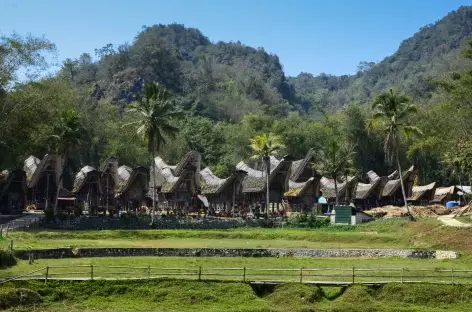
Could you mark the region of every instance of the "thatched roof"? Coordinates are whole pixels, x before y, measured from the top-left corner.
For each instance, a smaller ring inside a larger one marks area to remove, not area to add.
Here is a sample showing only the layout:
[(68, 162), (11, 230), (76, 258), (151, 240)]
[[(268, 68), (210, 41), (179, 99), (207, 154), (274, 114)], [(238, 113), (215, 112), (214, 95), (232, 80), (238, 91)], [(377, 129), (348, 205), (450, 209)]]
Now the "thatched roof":
[[(43, 158), (36, 166), (36, 168), (32, 174), (31, 177), (28, 182), (28, 187), (34, 187), (38, 182), (43, 172), (47, 167), (49, 164), (54, 165), (58, 161), (60, 161), (60, 156), (56, 155), (52, 155), (46, 154)], [(27, 167), (26, 161), (29, 165), (32, 170), (35, 166), (36, 159), (31, 159), (31, 155), (25, 162), (25, 167)], [(55, 182), (56, 176), (57, 175), (53, 175), (53, 178)], [(56, 167), (52, 169), (55, 171)], [(27, 178), (28, 180), (28, 176), (27, 174)]]
[(107, 171), (109, 163), (117, 163), (117, 158), (113, 156), (110, 156), (104, 161), (100, 167), (100, 172), (104, 173)]
[[(382, 196), (385, 197), (392, 196), (401, 186), (401, 184), (400, 179), (390, 179), (386, 184), (382, 192)], [(410, 177), (414, 170), (414, 168), (412, 165), (403, 175), (403, 182), (406, 182)], [(395, 172), (390, 175), (389, 174), (389, 178), (394, 176)]]
[(291, 180), (289, 180), (289, 190), (283, 194), (285, 195), (283, 196), (290, 197), (297, 197), (303, 195), (304, 192), (310, 187), (311, 187), (314, 181), (313, 177), (308, 180), (304, 182), (295, 182)]
[(312, 159), (315, 152), (314, 149), (310, 149), (306, 155), (305, 158), (299, 160), (293, 161), (292, 160), (291, 171), (290, 180), (295, 181), (297, 181), (307, 166), (310, 166), (310, 162)]
[(172, 193), (179, 184), (180, 184), (183, 179), (183, 175), (178, 176), (175, 172), (177, 166), (172, 166), (165, 163), (163, 159), (159, 157), (154, 158), (156, 168), (156, 172), (153, 172), (154, 168), (151, 169), (151, 178), (149, 184), (152, 189), (154, 188), (154, 178), (156, 187), (160, 188), (162, 193)]
[(175, 175), (178, 176), (184, 171), (182, 170), (194, 170), (198, 172), (200, 171), (201, 156), (198, 152), (194, 151), (189, 151), (176, 166), (174, 166)]
[[(241, 170), (246, 172), (247, 174), (243, 181), (243, 193), (252, 193), (263, 192), (266, 186), (266, 177), (264, 171), (254, 169), (242, 161), (236, 165), (237, 170)], [(279, 160), (273, 156), (270, 157), (271, 168), (269, 178), (269, 185), (277, 174), (286, 163), (284, 159)]]
[(37, 168), (40, 163), (40, 160), (34, 156), (31, 155), (25, 160), (23, 170), (25, 171), (27, 179), (28, 184)]
[(369, 179), (369, 182), (372, 183), (380, 179), (380, 178), (373, 170), (369, 170), (371, 171), (367, 172), (367, 175)]
[[(140, 174), (147, 173), (148, 173), (148, 169), (146, 167), (140, 166), (136, 167), (132, 169), (130, 167), (126, 166), (123, 165), (118, 168), (118, 179), (117, 192), (116, 196), (118, 196), (122, 193), (126, 192)], [(147, 181), (146, 180), (144, 184), (147, 188)]]
[(458, 187), (454, 186), (450, 186), (448, 187), (437, 187), (435, 190), (434, 195), (433, 202), (440, 202), (449, 195), (459, 195), (457, 194), (460, 190)]
[(235, 171), (229, 178), (223, 179), (218, 177), (207, 167), (200, 171), (201, 185), (201, 191), (203, 195), (212, 194), (216, 194), (222, 192), (227, 186), (231, 185), (236, 180), (245, 176), (247, 172), (240, 170)]
[(371, 196), (372, 194), (380, 183), (382, 179), (378, 178), (373, 181), (372, 182), (367, 184), (363, 183), (358, 183), (357, 185), (355, 198), (358, 199), (365, 199)]
[(129, 180), (131, 176), (132, 170), (131, 168), (125, 165), (121, 165), (123, 166), (118, 167), (117, 176), (118, 174), (118, 179), (117, 192), (122, 192), (124, 188), (128, 183)]
[(87, 165), (82, 168), (76, 175), (74, 182), (74, 186), (72, 192), (74, 193), (79, 192), (84, 185), (90, 175), (94, 173), (98, 175), (99, 171), (92, 167)]
[[(336, 198), (335, 187), (335, 185), (334, 180), (325, 177), (321, 177), (320, 182), (320, 189), (324, 198)], [(338, 197), (340, 197), (344, 194), (346, 186), (346, 182), (338, 182), (337, 185), (338, 193)]]
[(436, 182), (434, 182), (427, 185), (421, 186), (413, 186), (412, 189), (412, 194), (408, 199), (408, 200), (415, 201), (423, 199), (422, 197), (429, 191), (431, 191), (435, 190), (436, 186)]

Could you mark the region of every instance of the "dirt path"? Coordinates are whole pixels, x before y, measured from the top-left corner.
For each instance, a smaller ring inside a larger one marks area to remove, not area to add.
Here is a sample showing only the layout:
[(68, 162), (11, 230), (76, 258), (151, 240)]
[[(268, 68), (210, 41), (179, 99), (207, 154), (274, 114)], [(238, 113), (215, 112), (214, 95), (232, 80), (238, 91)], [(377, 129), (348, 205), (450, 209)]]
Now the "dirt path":
[(464, 223), (454, 219), (454, 215), (445, 215), (443, 216), (439, 216), (438, 219), (439, 220), (444, 224), (448, 226), (459, 227), (471, 227), (472, 225), (472, 224)]

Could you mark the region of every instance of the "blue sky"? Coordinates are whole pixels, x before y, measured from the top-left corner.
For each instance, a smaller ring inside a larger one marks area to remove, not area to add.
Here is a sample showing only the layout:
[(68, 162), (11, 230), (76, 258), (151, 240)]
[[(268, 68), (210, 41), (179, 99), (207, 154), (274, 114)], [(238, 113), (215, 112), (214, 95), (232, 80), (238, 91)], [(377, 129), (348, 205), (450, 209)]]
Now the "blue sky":
[(402, 40), (407, 39), (425, 25), (433, 23), (461, 5), (471, 5), (472, 1), (442, 0), (250, 0), (136, 0), (129, 1), (113, 0), (0, 0), (0, 33), (8, 34), (14, 31), (23, 34), (44, 35), (57, 45), (59, 62), (67, 57), (76, 58), (84, 51), (93, 54), (94, 48), (99, 48), (109, 43), (118, 44), (132, 41), (143, 25), (178, 23), (197, 28), (212, 41), (239, 41), (252, 47), (264, 47), (266, 51), (278, 55), (287, 75), (296, 75), (301, 72), (340, 74), (354, 73), (359, 61), (378, 61), (395, 52)]

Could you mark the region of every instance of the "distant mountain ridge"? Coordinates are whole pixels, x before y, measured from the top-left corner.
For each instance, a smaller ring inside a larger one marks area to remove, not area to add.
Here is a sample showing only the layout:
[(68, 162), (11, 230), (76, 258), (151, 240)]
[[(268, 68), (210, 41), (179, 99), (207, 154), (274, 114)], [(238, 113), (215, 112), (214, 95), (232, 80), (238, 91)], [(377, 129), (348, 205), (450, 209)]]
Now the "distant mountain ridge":
[(302, 73), (295, 77), (291, 77), (287, 80), (294, 88), (300, 102), (304, 103), (304, 107), (320, 107), (324, 108), (329, 106), (340, 107), (349, 102), (363, 102), (369, 100), (373, 94), (383, 91), (390, 87), (396, 87), (416, 98), (426, 98), (434, 88), (431, 82), (443, 73), (459, 69), (468, 62), (458, 56), (461, 48), (472, 34), (472, 6), (462, 6), (457, 10), (453, 11), (435, 23), (424, 26), (415, 34), (401, 43), (397, 51), (377, 64), (364, 63), (362, 67), (356, 75), (350, 75), (336, 76), (324, 74), (316, 76), (306, 73)]
[(94, 62), (90, 55), (84, 54), (75, 60), (67, 60), (59, 73), (76, 87), (91, 91), (91, 97), (95, 100), (106, 98), (124, 107), (142, 87), (143, 81), (156, 81), (166, 86), (176, 95), (183, 108), (195, 115), (201, 115), (215, 120), (238, 121), (247, 113), (260, 112), (275, 116), (283, 115), (294, 110), (309, 114), (319, 108), (335, 110), (350, 102), (367, 102), (373, 95), (390, 87), (395, 87), (418, 99), (426, 99), (435, 88), (431, 81), (446, 72), (461, 68), (467, 62), (457, 56), (461, 47), (472, 34), (472, 6), (462, 6), (437, 22), (423, 27), (413, 36), (403, 41), (396, 52), (377, 64), (362, 62), (357, 74), (338, 76), (323, 74), (316, 76), (304, 72), (295, 77), (286, 77), (278, 56), (268, 53), (262, 48), (252, 48), (237, 42), (212, 42), (197, 29), (177, 24), (144, 27), (131, 44), (124, 44), (118, 47), (108, 45), (95, 51), (100, 60)]

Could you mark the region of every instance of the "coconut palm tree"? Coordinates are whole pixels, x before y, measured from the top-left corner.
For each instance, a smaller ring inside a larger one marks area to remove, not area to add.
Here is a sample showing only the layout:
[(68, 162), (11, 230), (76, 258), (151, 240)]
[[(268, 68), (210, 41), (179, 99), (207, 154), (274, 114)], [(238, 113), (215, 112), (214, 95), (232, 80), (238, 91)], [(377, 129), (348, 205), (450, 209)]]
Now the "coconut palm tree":
[(182, 115), (181, 111), (177, 109), (174, 102), (172, 93), (166, 89), (155, 83), (147, 83), (144, 87), (144, 96), (138, 96), (135, 102), (129, 105), (128, 113), (135, 114), (138, 118), (137, 120), (127, 124), (124, 126), (136, 126), (138, 135), (142, 137), (147, 143), (147, 148), (151, 159), (153, 187), (153, 198), (152, 223), (154, 222), (156, 206), (156, 171), (155, 158), (156, 152), (159, 152), (162, 145), (166, 143), (168, 138), (172, 138), (179, 130), (176, 126), (172, 124), (172, 120), (178, 118)]
[(265, 167), (266, 175), (266, 213), (269, 217), (269, 200), (270, 202), (269, 194), (269, 178), (271, 169), (270, 166), (270, 156), (275, 155), (277, 152), (285, 147), (281, 141), (281, 138), (271, 133), (262, 133), (264, 134), (257, 135), (250, 140), (251, 144), (250, 144), (253, 154), (252, 158), (257, 158), (261, 160)]
[(63, 162), (61, 168), (61, 170), (57, 184), (57, 189), (54, 207), (54, 213), (58, 215), (58, 200), (65, 170), (67, 167), (68, 156), (70, 151), (78, 147), (85, 137), (86, 136), (86, 132), (82, 125), (81, 116), (73, 109), (68, 109), (59, 119), (57, 124), (53, 128), (53, 134), (51, 136), (56, 153), (63, 156)]
[(412, 104), (409, 98), (395, 93), (391, 89), (387, 92), (383, 93), (376, 97), (372, 106), (373, 112), (369, 125), (369, 129), (380, 128), (386, 135), (384, 146), (384, 150), (387, 161), (391, 165), (396, 161), (397, 168), (400, 179), (402, 193), (406, 210), (410, 220), (414, 220), (412, 215), (408, 206), (399, 157), (400, 138), (402, 135), (409, 139), (416, 135), (422, 135), (421, 130), (417, 127), (409, 124), (409, 117), (417, 111), (416, 105)]
[(337, 182), (344, 176), (346, 184), (348, 174), (355, 172), (355, 167), (354, 163), (355, 155), (355, 146), (351, 144), (338, 143), (341, 142), (333, 137), (328, 143), (327, 146), (317, 151), (315, 161), (312, 166), (318, 173), (333, 179), (335, 188), (335, 204), (339, 206), (338, 187)]

